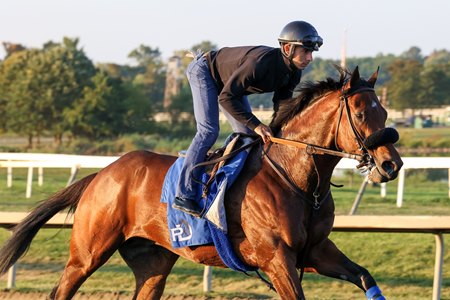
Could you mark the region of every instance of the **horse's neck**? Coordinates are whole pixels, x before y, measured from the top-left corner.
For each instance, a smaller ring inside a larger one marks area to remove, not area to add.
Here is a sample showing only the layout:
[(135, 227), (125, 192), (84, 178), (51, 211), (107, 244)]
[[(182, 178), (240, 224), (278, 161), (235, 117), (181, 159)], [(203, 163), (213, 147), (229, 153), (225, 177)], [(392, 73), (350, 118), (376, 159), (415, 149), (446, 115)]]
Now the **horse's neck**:
[[(334, 168), (340, 159), (327, 155), (315, 155), (315, 163), (312, 155), (307, 153), (305, 149), (300, 149), (278, 144), (274, 149), (272, 155), (281, 166), (287, 173), (291, 179), (295, 181), (296, 185), (306, 192), (311, 193), (316, 187), (318, 178), (320, 175), (320, 181), (321, 189), (328, 189), (330, 179)], [(299, 141), (314, 145), (332, 149), (334, 148), (334, 135), (336, 131), (337, 108), (331, 106), (316, 108), (313, 106), (301, 113), (292, 120), (281, 130), (281, 137)], [(317, 175), (316, 167), (319, 172)]]

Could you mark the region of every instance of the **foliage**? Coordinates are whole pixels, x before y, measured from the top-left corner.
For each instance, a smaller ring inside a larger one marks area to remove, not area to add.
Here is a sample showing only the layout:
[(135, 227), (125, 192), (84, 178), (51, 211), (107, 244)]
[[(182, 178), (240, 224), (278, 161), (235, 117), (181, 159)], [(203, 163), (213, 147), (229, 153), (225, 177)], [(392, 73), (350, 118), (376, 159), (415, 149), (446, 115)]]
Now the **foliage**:
[(420, 91), (421, 100), (423, 100), (423, 107), (435, 107), (450, 104), (450, 98), (449, 100), (450, 90), (450, 61), (445, 64), (432, 64), (424, 65), (424, 68), (421, 74), (420, 81), (421, 93)]
[(32, 138), (41, 136), (44, 130), (49, 130), (54, 135), (57, 142), (61, 143), (63, 133), (69, 128), (66, 117), (75, 108), (73, 104), (82, 97), (83, 89), (90, 84), (90, 79), (95, 74), (95, 69), (92, 63), (86, 56), (83, 51), (77, 48), (78, 40), (72, 40), (65, 38), (62, 44), (54, 44), (48, 45), (42, 50), (33, 49), (14, 52), (0, 65), (0, 95), (5, 104), (6, 127), (13, 132), (24, 134), (29, 137), (30, 147), (32, 146)]
[(172, 124), (173, 123), (181, 122), (180, 117), (183, 112), (188, 114), (183, 114), (189, 116), (188, 120), (191, 124), (195, 123), (193, 112), (193, 103), (191, 89), (187, 84), (183, 84), (180, 90), (179, 94), (172, 96), (171, 103), (167, 109), (167, 111), (170, 115)]
[[(101, 138), (107, 136), (115, 136), (119, 133), (116, 130), (120, 128), (126, 109), (121, 102), (122, 97), (120, 87), (113, 87), (119, 84), (118, 80), (109, 78), (103, 72), (97, 72), (92, 78), (92, 85), (84, 87), (83, 96), (75, 101), (74, 108), (65, 114), (66, 120), (70, 125), (71, 129), (71, 133), (75, 136), (85, 136), (93, 138)], [(119, 122), (119, 124), (114, 123)]]
[(412, 108), (413, 109), (446, 105), (450, 105), (450, 99), (448, 95), (450, 94), (450, 54), (446, 51), (435, 51), (427, 58), (422, 57), (420, 49), (416, 47), (413, 47), (404, 53), (390, 65), (388, 69), (392, 79), (387, 84), (390, 103), (393, 108), (400, 109)]
[(423, 107), (419, 96), (421, 92), (420, 81), (420, 75), (423, 67), (418, 60), (410, 60), (398, 59), (390, 65), (389, 70), (393, 79), (388, 84), (389, 97), (392, 107), (397, 109), (414, 108), (418, 108)]
[(36, 131), (35, 128), (44, 128), (44, 123), (45, 114), (39, 115), (29, 112), (40, 111), (34, 106), (42, 107), (38, 101), (34, 102), (34, 92), (30, 83), (33, 78), (27, 71), (27, 64), (29, 60), (35, 58), (39, 53), (35, 50), (25, 50), (13, 53), (0, 65), (0, 99), (2, 99), (0, 103), (0, 112), (3, 117), (1, 122), (4, 129), (13, 131), (28, 137), (30, 142)]
[(131, 51), (128, 57), (134, 59), (138, 63), (137, 70), (137, 74), (133, 79), (133, 84), (143, 90), (151, 106), (155, 109), (161, 109), (164, 94), (165, 80), (165, 69), (159, 49), (143, 45), (140, 45), (138, 48)]

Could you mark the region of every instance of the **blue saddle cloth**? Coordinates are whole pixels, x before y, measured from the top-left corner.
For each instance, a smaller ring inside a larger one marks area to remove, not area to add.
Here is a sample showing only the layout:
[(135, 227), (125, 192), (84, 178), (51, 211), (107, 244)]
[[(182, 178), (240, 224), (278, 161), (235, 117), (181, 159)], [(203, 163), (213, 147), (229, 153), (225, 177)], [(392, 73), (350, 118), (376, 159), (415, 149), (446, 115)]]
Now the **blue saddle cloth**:
[[(243, 264), (241, 260), (237, 258), (225, 230), (222, 226), (218, 226), (207, 219), (200, 218), (196, 218), (188, 214), (172, 208), (172, 204), (174, 199), (178, 183), (179, 174), (183, 164), (184, 158), (180, 156), (169, 169), (164, 181), (161, 198), (161, 202), (167, 203), (167, 214), (169, 231), (172, 247), (176, 248), (214, 243), (223, 262), (231, 269), (244, 272), (258, 270), (256, 268)], [(201, 204), (206, 206), (208, 212), (215, 203), (221, 200), (223, 201), (223, 194), (225, 190), (231, 186), (239, 174), (243, 166), (248, 155), (249, 151), (241, 151), (217, 171), (215, 178), (210, 187), (209, 193), (206, 200), (202, 199)], [(219, 213), (223, 222), (225, 216), (224, 207), (219, 205)], [(203, 174), (203, 181), (206, 182), (209, 178), (207, 174)]]

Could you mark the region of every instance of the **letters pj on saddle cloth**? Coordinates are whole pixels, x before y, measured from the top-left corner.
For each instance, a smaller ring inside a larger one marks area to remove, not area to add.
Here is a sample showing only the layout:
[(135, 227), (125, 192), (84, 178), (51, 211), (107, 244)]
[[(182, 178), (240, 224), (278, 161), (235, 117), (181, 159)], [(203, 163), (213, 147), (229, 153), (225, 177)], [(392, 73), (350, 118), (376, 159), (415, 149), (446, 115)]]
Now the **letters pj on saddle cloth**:
[[(227, 236), (227, 230), (226, 217), (224, 203), (224, 196), (226, 191), (233, 183), (239, 174), (243, 166), (251, 148), (247, 148), (227, 160), (224, 166), (219, 168), (211, 185), (206, 199), (199, 199), (201, 206), (206, 205), (206, 211), (202, 218), (197, 218), (178, 210), (172, 208), (172, 204), (175, 197), (180, 171), (182, 167), (184, 158), (180, 156), (169, 169), (164, 181), (161, 198), (161, 203), (167, 203), (167, 216), (172, 247), (176, 248), (214, 243), (222, 259), (226, 265), (232, 269), (245, 272), (257, 270), (256, 269), (245, 265), (236, 257)], [(250, 143), (254, 140), (249, 137), (245, 137), (241, 139), (243, 146)], [(203, 174), (202, 181), (207, 182), (209, 178), (209, 174)]]

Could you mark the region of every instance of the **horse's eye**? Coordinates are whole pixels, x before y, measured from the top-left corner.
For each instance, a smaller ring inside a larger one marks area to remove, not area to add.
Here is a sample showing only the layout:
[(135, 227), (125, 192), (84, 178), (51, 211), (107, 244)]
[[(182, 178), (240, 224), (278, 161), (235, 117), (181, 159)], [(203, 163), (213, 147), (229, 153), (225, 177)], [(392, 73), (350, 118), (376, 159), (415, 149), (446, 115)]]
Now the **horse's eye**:
[(364, 116), (365, 115), (361, 112), (357, 112), (359, 113), (355, 113), (355, 115), (357, 119), (362, 120)]

